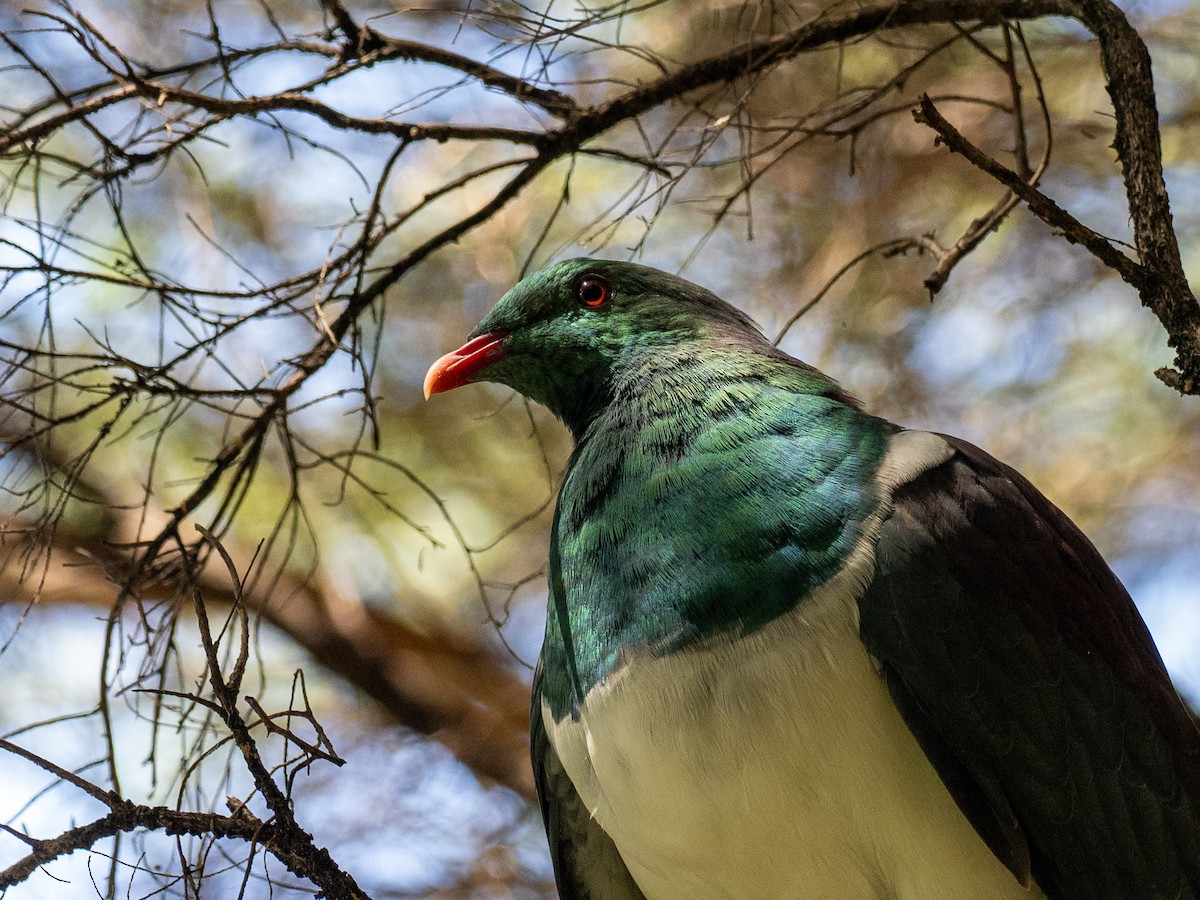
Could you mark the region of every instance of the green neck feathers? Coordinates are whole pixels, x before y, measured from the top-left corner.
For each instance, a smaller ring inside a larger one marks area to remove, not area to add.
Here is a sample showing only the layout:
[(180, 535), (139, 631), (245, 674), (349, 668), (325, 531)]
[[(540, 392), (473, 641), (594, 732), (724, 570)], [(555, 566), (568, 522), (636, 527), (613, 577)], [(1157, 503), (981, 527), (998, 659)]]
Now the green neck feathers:
[(734, 339), (719, 329), (668, 347), (651, 347), (625, 355), (599, 408), (571, 424), (578, 442), (560, 492), (551, 546), (549, 607), (544, 655), (544, 695), (556, 718), (576, 711), (586, 692), (614, 671), (632, 653), (666, 654), (722, 634), (747, 635), (785, 612), (838, 571), (860, 535), (861, 524), (878, 503), (873, 480), (891, 425), (861, 413), (831, 380), (771, 350), (761, 339)]

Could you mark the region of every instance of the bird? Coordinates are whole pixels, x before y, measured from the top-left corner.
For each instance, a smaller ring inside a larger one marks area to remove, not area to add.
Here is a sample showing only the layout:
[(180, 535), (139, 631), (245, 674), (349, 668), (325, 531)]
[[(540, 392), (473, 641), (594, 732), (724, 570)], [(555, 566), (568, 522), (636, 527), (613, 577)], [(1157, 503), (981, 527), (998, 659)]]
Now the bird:
[(1167, 900), (1200, 899), (1200, 735), (1127, 591), (1086, 536), (1021, 474), (963, 439), (901, 427), (869, 413), (833, 379), (775, 347), (746, 314), (696, 284), (638, 263), (583, 258), (560, 261), (524, 278), (503, 296), (458, 349), (435, 361), (424, 380), (426, 397), (476, 382), (500, 383), (549, 408), (572, 432), (573, 450), (562, 477), (550, 531), (546, 635), (533, 680), (530, 754), (558, 892), (568, 900), (695, 898)]

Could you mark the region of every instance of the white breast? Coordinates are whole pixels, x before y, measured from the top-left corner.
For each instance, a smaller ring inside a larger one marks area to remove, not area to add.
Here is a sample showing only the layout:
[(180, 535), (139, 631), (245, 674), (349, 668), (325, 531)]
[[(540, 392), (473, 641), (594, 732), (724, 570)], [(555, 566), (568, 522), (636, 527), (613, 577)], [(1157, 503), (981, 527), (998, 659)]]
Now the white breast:
[[(792, 898), (944, 900), (1042, 897), (1040, 890), (1023, 888), (990, 851), (960, 811), (897, 712), (858, 635), (856, 598), (873, 571), (873, 535), (861, 543), (841, 573), (787, 615), (743, 639), (726, 640), (665, 657), (631, 659), (616, 675), (588, 692), (580, 719), (555, 723), (547, 708), (541, 710), (550, 739), (586, 806), (615, 842), (630, 871), (650, 900), (673, 898)], [(945, 446), (929, 435), (901, 435), (880, 478), (887, 490), (944, 456)]]

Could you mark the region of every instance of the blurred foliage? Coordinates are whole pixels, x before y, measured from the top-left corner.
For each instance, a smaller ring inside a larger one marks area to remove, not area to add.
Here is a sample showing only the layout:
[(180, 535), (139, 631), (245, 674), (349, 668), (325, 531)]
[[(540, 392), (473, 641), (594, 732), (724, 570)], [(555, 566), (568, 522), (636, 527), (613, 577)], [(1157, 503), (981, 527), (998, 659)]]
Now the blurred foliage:
[[(523, 273), (552, 259), (583, 254), (634, 258), (699, 281), (750, 312), (772, 336), (861, 252), (905, 235), (931, 235), (948, 246), (1001, 196), (997, 185), (943, 148), (909, 115), (914, 98), (926, 91), (964, 133), (1005, 161), (1013, 151), (1008, 75), (987, 55), (1004, 52), (999, 31), (938, 26), (891, 31), (795, 58), (765, 73), (656, 108), (549, 167), (481, 225), (411, 268), (364, 311), (334, 354), (292, 394), (242, 486), (230, 475), (185, 518), (214, 525), (241, 566), (258, 554), (256, 584), (313, 583), (339, 617), (375, 610), (419, 632), (482, 647), (525, 680), (540, 644), (546, 528), (569, 437), (545, 411), (488, 385), (421, 402), (421, 377)], [(397, 136), (338, 126), (294, 108), (226, 116), (127, 178), (106, 139), (150, 154), (201, 120), (141, 97), (47, 134), (32, 155), (14, 148), (0, 160), (0, 265), (9, 270), (0, 297), (10, 408), (58, 416), (53, 452), (80, 481), (47, 476), (47, 461), (24, 447), (0, 461), (12, 544), (31, 515), (62, 509), (73, 530), (107, 534), (111, 513), (94, 491), (144, 513), (129, 541), (146, 541), (212, 470), (214, 460), (287, 379), (361, 285), (500, 191), (512, 169), (476, 178), (428, 203), (447, 184), (491, 164), (530, 156), (501, 141), (415, 142), (396, 159)], [(1144, 607), (1186, 692), (1200, 698), (1194, 585), (1200, 581), (1200, 407), (1151, 377), (1170, 357), (1161, 327), (1120, 279), (1019, 208), (956, 268), (933, 301), (921, 283), (936, 264), (927, 253), (875, 254), (850, 269), (782, 339), (782, 347), (829, 372), (880, 416), (969, 438), (1026, 473), (1092, 537)], [(481, 782), (440, 745), (409, 732), (299, 653), (286, 635), (262, 624), (256, 645), (260, 702), (287, 704), (294, 669), (306, 665), (310, 703), (349, 766), (300, 772), (296, 803), (321, 841), (373, 896), (542, 896), (552, 893), (536, 810), (511, 791)], [(807, 21), (821, 3), (659, 2), (587, 10), (567, 4), (362, 2), (347, 7), (360, 24), (477, 59), (589, 103), (684, 63)], [(234, 99), (267, 95), (322, 76), (330, 57), (297, 50), (235, 59), (231, 51), (290, 40), (330, 46), (334, 17), (316, 3), (132, 1), (43, 6), (53, 20), (4, 5), (6, 119), (48, 97), (47, 72), (62, 96), (110, 76), (79, 45), (115, 60), (79, 23), (85, 20), (137, 65), (158, 69), (229, 52), (182, 87)], [(1128, 213), (1112, 149), (1112, 118), (1093, 42), (1077, 25), (1047, 19), (1022, 26), (1053, 124), (1052, 158), (1042, 188), (1098, 232), (1129, 241)], [(0, 608), (1, 732), (93, 708), (105, 636), (92, 599), (68, 594)], [(1199, 2), (1124, 2), (1155, 57), (1167, 171), (1184, 258), (1194, 285), (1200, 271)], [(448, 68), (397, 59), (353, 70), (309, 93), (322, 103), (362, 119), (537, 129), (549, 116)], [(124, 789), (153, 797), (180, 783), (167, 753), (157, 783), (144, 766), (157, 713), (138, 687), (148, 667), (132, 649), (104, 677), (122, 703)], [(27, 770), (0, 758), (3, 821), (44, 832), (76, 811), (61, 788), (36, 798)], [(43, 729), (67, 766), (94, 763), (100, 724), (93, 715)], [(12, 897), (66, 896), (109, 866), (100, 855), (51, 867), (74, 888), (40, 876), (14, 890)], [(175, 689), (194, 687), (204, 666), (186, 614), (171, 637)], [(395, 225), (327, 292), (320, 274), (370, 229), (375, 209)], [(151, 837), (121, 853), (159, 872), (172, 869), (173, 841)], [(1028, 65), (1021, 63), (1032, 156), (1047, 146)], [(287, 872), (256, 868), (246, 895), (287, 896)], [(211, 896), (232, 896), (243, 875), (231, 857)], [(32, 370), (58, 365), (56, 387), (36, 387)], [(302, 292), (276, 289), (302, 273), (318, 273)], [(0, 835), (0, 866), (25, 849)], [(11, 349), (35, 346), (54, 353), (53, 364)], [(44, 557), (23, 558), (35, 580)]]

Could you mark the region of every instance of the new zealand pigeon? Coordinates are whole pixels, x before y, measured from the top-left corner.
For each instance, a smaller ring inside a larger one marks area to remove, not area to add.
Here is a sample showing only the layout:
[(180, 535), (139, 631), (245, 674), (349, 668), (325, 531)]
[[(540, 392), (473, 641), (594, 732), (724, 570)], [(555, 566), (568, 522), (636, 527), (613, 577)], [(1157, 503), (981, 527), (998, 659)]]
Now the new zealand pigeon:
[(533, 683), (532, 760), (559, 890), (563, 898), (797, 898), (933, 900), (1024, 898), (1200, 899), (1200, 737), (1127, 593), (1085, 535), (1020, 474), (962, 439), (904, 429), (868, 414), (836, 382), (771, 345), (744, 314), (702, 288), (654, 269), (622, 262), (578, 259), (555, 264), (525, 279), (502, 298), (464, 346), (434, 362), (425, 382), (426, 396), (478, 380), (503, 383), (551, 409), (573, 433), (575, 445), (560, 491), (551, 533), (546, 638)]

